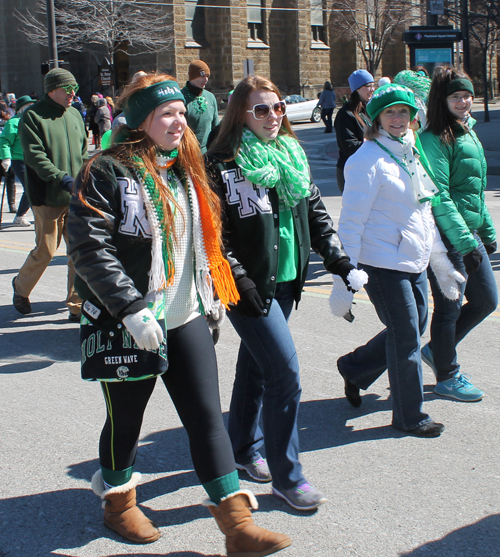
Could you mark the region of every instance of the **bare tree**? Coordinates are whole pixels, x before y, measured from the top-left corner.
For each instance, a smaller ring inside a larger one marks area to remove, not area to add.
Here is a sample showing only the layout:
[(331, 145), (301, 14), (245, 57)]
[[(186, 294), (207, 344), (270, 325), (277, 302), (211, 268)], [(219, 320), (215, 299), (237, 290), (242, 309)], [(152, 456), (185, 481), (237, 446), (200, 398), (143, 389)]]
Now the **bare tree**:
[[(115, 53), (121, 51), (129, 55), (135, 55), (147, 53), (158, 53), (170, 49), (173, 42), (173, 26), (171, 22), (172, 14), (160, 3), (155, 1), (121, 0), (55, 0), (56, 33), (59, 51), (89, 51), (97, 58), (95, 51), (96, 44), (104, 47), (109, 60), (113, 61)], [(47, 45), (46, 10), (46, 0), (37, 0), (34, 11), (27, 10), (23, 13), (16, 11), (16, 16), (22, 25), (21, 30), (30, 42), (43, 45)]]
[(469, 14), (469, 31), (474, 41), (479, 47), (483, 56), (482, 65), (483, 95), (484, 109), (484, 121), (489, 122), (490, 120), (488, 103), (489, 99), (488, 90), (489, 80), (492, 76), (488, 69), (488, 59), (500, 39), (499, 25), (495, 20), (495, 16), (498, 10), (498, 3), (487, 0), (472, 0)]
[(420, 14), (415, 2), (411, 0), (334, 0), (332, 7), (332, 20), (344, 38), (354, 40), (364, 58), (368, 71), (374, 75), (381, 62), (383, 54), (388, 44), (400, 39), (404, 27), (416, 21)]

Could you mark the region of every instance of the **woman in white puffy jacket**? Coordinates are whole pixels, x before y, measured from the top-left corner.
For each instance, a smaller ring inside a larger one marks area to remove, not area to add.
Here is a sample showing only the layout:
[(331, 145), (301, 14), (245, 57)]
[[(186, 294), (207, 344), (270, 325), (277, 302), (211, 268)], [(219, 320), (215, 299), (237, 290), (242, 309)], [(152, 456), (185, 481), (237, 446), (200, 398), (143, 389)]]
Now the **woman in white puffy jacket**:
[(340, 358), (336, 364), (344, 380), (347, 399), (355, 408), (361, 405), (360, 389), (365, 390), (388, 368), (393, 410), (392, 427), (422, 437), (438, 437), (445, 427), (422, 410), (423, 390), (420, 338), (425, 329), (427, 320), (427, 268), (430, 262), (439, 275), (443, 291), (449, 298), (458, 296), (457, 282), (463, 277), (454, 271), (446, 256), (446, 249), (435, 226), (430, 203), (439, 203), (439, 191), (430, 177), (430, 170), (415, 145), (415, 136), (408, 126), (418, 111), (412, 90), (399, 85), (387, 84), (378, 89), (366, 107), (372, 122), (363, 145), (348, 161), (345, 168), (346, 181), (338, 232), (352, 263), (367, 272), (368, 282), (365, 288), (385, 328), (365, 345)]

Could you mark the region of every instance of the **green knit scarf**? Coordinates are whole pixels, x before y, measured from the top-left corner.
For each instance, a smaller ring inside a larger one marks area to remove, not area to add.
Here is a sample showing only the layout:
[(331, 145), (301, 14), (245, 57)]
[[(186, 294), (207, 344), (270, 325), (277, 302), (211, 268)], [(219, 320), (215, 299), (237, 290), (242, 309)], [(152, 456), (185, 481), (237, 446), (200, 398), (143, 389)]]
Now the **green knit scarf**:
[(310, 185), (311, 181), (308, 162), (304, 151), (296, 139), (288, 135), (280, 135), (275, 139), (266, 144), (262, 141), (246, 126), (243, 130), (240, 148), (235, 158), (236, 162), (241, 169), (244, 176), (251, 182), (261, 187), (275, 188), (280, 199), (287, 208), (295, 207), (299, 201), (310, 195)]

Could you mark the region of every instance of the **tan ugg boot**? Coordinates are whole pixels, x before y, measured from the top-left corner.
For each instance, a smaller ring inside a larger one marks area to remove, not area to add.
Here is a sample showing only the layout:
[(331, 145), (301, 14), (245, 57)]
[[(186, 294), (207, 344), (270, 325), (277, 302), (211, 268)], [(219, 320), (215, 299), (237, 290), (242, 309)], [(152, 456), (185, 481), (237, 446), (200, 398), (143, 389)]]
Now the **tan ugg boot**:
[(230, 495), (217, 505), (210, 500), (206, 500), (203, 504), (208, 507), (211, 513), (215, 518), (220, 529), (226, 537), (226, 548), (228, 557), (264, 557), (291, 545), (291, 541), (289, 537), (283, 534), (272, 532), (256, 526), (253, 522), (250, 509), (258, 509), (258, 503), (253, 493), (247, 490), (242, 490)]
[(101, 470), (98, 470), (93, 476), (91, 485), (95, 494), (101, 497), (104, 511), (103, 521), (106, 526), (128, 540), (133, 542), (142, 544), (151, 543), (157, 540), (161, 537), (161, 533), (154, 523), (144, 515), (142, 511), (136, 506), (136, 487), (141, 479), (141, 474), (136, 472), (132, 474), (131, 479), (125, 484), (106, 490), (103, 482)]

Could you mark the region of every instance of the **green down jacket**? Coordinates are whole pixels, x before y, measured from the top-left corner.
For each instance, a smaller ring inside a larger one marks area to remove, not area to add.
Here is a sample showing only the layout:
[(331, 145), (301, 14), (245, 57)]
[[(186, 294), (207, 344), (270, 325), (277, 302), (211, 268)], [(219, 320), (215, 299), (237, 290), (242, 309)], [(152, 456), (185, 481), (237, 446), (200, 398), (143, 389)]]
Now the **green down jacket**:
[(456, 143), (448, 145), (442, 142), (439, 137), (428, 131), (423, 132), (419, 137), (441, 191), (441, 204), (432, 208), (439, 229), (459, 252), (464, 255), (475, 249), (478, 244), (473, 234), (475, 230), (485, 245), (491, 243), (497, 238), (492, 220), (485, 203), (485, 191), (487, 180), (487, 167), (483, 148), (476, 134), (472, 129), (477, 120), (470, 118), (469, 123), (471, 129), (467, 132), (460, 130), (455, 133)]

